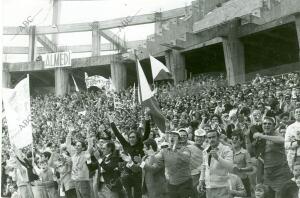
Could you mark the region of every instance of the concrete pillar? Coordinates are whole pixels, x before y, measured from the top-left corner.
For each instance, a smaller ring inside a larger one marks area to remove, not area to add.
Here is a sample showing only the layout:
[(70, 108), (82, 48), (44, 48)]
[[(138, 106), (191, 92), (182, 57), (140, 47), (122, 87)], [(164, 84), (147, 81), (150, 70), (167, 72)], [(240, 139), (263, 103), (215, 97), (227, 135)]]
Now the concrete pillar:
[(161, 35), (162, 33), (162, 26), (163, 22), (161, 20), (162, 15), (159, 11), (158, 13), (155, 13), (155, 21), (156, 19), (155, 26), (155, 34), (157, 34)]
[(2, 88), (11, 88), (11, 75), (7, 69), (3, 68), (2, 73)]
[(298, 50), (299, 56), (299, 61), (300, 59), (300, 14), (297, 14), (295, 17), (295, 23), (297, 34), (298, 42), (298, 46), (299, 52)]
[[(52, 25), (55, 26), (59, 24), (60, 24), (61, 8), (61, 0), (53, 0), (53, 6), (52, 21)], [(52, 34), (52, 42), (56, 44), (58, 47), (58, 35), (60, 34)]]
[(223, 38), (223, 48), (226, 67), (227, 74), (227, 78), (229, 85), (234, 85), (238, 83), (244, 83), (245, 81), (245, 69), (244, 50), (244, 46), (237, 36), (237, 31), (239, 24), (239, 23), (236, 19), (235, 21), (231, 23), (231, 28), (229, 32), (228, 36)]
[(56, 96), (64, 96), (67, 92), (68, 94), (69, 88), (69, 73), (67, 69), (63, 68), (56, 68), (55, 71), (55, 92)]
[(165, 52), (166, 65), (171, 72), (174, 80), (175, 84), (179, 82), (179, 81), (186, 80), (187, 78), (187, 74), (185, 66), (185, 57), (177, 50), (171, 50)]
[(112, 81), (117, 91), (121, 91), (122, 89), (126, 89), (127, 87), (127, 69), (125, 65), (121, 62), (116, 60), (112, 60), (110, 65), (111, 67), (111, 75)]
[(37, 48), (36, 41), (37, 43), (36, 34), (36, 27), (34, 26), (30, 26), (29, 29), (29, 42), (28, 61), (30, 62), (35, 61), (35, 60), (37, 53)]
[(92, 56), (100, 56), (101, 46), (101, 37), (100, 33), (99, 26), (98, 22), (93, 22), (92, 31)]

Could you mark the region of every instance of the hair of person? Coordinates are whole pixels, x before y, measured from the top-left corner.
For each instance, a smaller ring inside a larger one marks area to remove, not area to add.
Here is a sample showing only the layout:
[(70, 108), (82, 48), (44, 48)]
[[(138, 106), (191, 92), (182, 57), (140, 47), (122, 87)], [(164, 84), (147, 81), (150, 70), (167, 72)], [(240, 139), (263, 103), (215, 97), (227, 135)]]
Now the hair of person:
[(212, 130), (210, 130), (206, 132), (206, 136), (210, 133), (216, 133), (218, 138), (220, 135), (216, 130), (210, 129)]
[(242, 130), (240, 129), (235, 129), (232, 131), (232, 135), (230, 136), (235, 136), (239, 138), (242, 142), (244, 141), (244, 137), (242, 133)]
[(263, 184), (259, 183), (261, 184), (257, 184), (255, 187), (255, 191), (257, 189), (263, 189), (265, 196), (266, 198), (266, 196), (269, 192), (269, 187), (267, 185)]
[(223, 123), (222, 122), (220, 116), (216, 114), (213, 114), (211, 117), (211, 119), (215, 117), (218, 119), (219, 124)]
[(135, 134), (137, 142), (136, 140), (136, 143), (141, 142), (142, 139), (141, 134), (136, 131), (131, 130), (128, 134), (128, 138), (131, 134)]
[(264, 120), (268, 120), (272, 122), (274, 126), (276, 124), (275, 121), (275, 119), (271, 117), (267, 116), (266, 116), (262, 119)]
[(44, 155), (47, 159), (48, 161), (50, 159), (51, 155), (51, 153), (47, 151), (43, 152), (42, 155)]
[(109, 141), (106, 143), (106, 147), (110, 149), (111, 151), (111, 153), (115, 153), (116, 147), (115, 149), (115, 145), (113, 141)]
[(79, 140), (75, 141), (81, 143), (82, 149), (85, 150), (87, 149), (86, 143), (83, 141)]
[(285, 112), (279, 115), (280, 120), (281, 119), (286, 116), (289, 117), (289, 113), (287, 112)]
[(155, 140), (151, 138), (148, 139), (144, 141), (144, 145), (149, 149), (150, 149), (150, 145), (152, 149), (156, 152), (158, 148), (157, 144)]

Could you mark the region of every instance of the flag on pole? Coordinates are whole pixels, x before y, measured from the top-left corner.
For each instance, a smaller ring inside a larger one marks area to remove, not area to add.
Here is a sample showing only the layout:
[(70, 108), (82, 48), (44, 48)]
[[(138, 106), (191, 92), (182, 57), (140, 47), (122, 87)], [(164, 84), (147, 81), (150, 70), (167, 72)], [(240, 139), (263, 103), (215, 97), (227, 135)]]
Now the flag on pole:
[(158, 80), (170, 79), (171, 78), (171, 74), (167, 67), (162, 63), (161, 62), (150, 55), (151, 70), (152, 72), (153, 81)]
[(139, 91), (141, 95), (141, 101), (142, 105), (147, 107), (150, 108), (150, 114), (151, 114), (154, 121), (160, 130), (160, 131), (165, 132), (166, 128), (165, 123), (165, 119), (163, 115), (162, 114), (157, 101), (156, 100), (154, 96), (154, 93), (152, 92), (145, 75), (140, 64), (138, 60), (137, 61), (137, 66), (139, 85)]
[(32, 130), (31, 118), (30, 99), (29, 78), (28, 74), (27, 77), (18, 83), (14, 89), (2, 88), (3, 98), (3, 102), (5, 110), (8, 127), (8, 131), (9, 135), (10, 143), (15, 145), (19, 149), (27, 146), (33, 143)]
[(76, 92), (79, 92), (79, 89), (75, 80), (73, 76), (74, 75), (71, 75), (73, 80)]

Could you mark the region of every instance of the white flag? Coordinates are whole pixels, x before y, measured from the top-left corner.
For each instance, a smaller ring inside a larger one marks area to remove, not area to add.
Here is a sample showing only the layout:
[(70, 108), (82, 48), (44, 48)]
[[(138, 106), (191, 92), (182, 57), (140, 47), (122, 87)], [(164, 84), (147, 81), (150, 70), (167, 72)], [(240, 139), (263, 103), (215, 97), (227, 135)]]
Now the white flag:
[(153, 81), (157, 80), (170, 79), (171, 75), (170, 72), (166, 66), (158, 60), (156, 59), (150, 55), (151, 69), (152, 73)]
[(14, 89), (2, 88), (3, 96), (3, 101), (6, 114), (6, 118), (7, 120), (10, 143), (15, 145), (18, 148), (22, 148), (29, 145), (33, 142), (32, 132), (31, 117), (30, 102), (29, 79), (29, 75), (24, 79), (18, 83)]

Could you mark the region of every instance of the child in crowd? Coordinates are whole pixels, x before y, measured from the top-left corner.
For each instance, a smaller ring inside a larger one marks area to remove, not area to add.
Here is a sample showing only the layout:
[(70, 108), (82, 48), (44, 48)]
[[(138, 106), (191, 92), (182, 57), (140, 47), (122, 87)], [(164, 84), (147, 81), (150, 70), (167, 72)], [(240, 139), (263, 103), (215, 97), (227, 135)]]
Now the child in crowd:
[(257, 184), (255, 187), (255, 198), (268, 198), (268, 190), (269, 192), (268, 186), (267, 186), (263, 184)]

